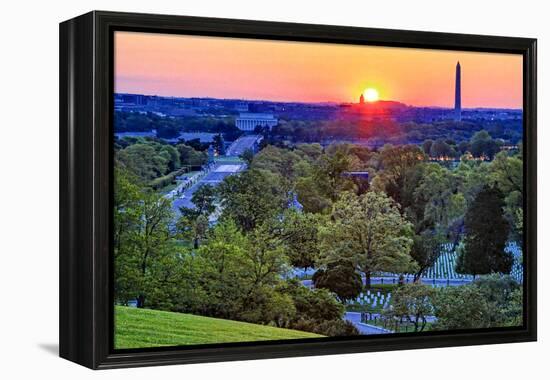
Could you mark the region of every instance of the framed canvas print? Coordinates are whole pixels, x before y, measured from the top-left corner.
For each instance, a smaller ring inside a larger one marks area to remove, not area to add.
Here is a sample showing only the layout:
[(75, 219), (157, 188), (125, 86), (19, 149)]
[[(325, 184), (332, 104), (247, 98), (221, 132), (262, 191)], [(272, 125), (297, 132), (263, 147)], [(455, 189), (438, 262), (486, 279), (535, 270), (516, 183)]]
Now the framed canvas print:
[(450, 34), (95, 11), (60, 24), (60, 356), (91, 368), (107, 368), (529, 341), (536, 340), (536, 39)]

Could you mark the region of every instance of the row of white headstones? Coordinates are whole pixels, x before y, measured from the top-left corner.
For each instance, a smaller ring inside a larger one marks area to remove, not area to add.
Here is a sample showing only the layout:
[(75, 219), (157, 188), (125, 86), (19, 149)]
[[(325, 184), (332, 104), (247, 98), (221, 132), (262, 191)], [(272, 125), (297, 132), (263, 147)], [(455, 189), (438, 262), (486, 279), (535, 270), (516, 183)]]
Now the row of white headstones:
[(383, 293), (379, 291), (375, 292), (372, 292), (368, 289), (366, 293), (360, 293), (358, 297), (353, 302), (363, 306), (365, 305), (369, 305), (373, 307), (376, 307), (380, 305), (384, 308), (388, 307), (391, 299), (391, 293)]
[[(460, 274), (455, 271), (456, 262), (458, 255), (452, 248), (452, 244), (448, 243), (443, 245), (441, 254), (438, 259), (432, 267), (425, 271), (422, 277), (432, 279), (459, 279), (472, 280), (472, 275)], [(509, 242), (506, 247), (506, 251), (512, 253), (514, 258), (514, 262), (511, 273), (512, 277), (521, 283), (523, 280), (522, 251), (520, 246), (514, 242)], [(387, 273), (381, 273), (386, 276), (395, 276), (395, 274)]]
[[(451, 250), (452, 244), (444, 244), (444, 251), (439, 258), (435, 265), (426, 272), (423, 277), (428, 278), (461, 279), (472, 279), (472, 276), (459, 274), (454, 270), (455, 266), (457, 254)], [(364, 306), (369, 305), (373, 307), (382, 306), (382, 308), (388, 307), (391, 299), (391, 293), (372, 292), (368, 289), (367, 292), (360, 293), (358, 297), (351, 302)], [(518, 282), (522, 282), (523, 278), (523, 267), (521, 262), (522, 250), (516, 243), (512, 242), (507, 245), (506, 250), (512, 253), (514, 257), (514, 263), (511, 274)]]
[[(458, 274), (455, 270), (456, 261), (458, 256), (456, 252), (452, 250), (452, 244), (445, 244), (443, 247), (443, 251), (433, 267), (429, 268), (426, 272), (423, 277), (430, 278), (459, 279), (472, 279), (471, 275)], [(522, 282), (523, 278), (522, 253), (521, 247), (516, 242), (509, 242), (504, 250), (513, 254), (514, 262), (512, 269), (511, 274), (518, 282)]]

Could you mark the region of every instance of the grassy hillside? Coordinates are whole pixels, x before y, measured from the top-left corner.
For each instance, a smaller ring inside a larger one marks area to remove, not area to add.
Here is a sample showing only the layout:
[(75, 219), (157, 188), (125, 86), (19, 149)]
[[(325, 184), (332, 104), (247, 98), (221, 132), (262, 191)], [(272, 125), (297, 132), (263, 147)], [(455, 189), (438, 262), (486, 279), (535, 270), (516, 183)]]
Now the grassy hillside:
[(234, 321), (186, 314), (116, 306), (115, 311), (115, 348), (121, 349), (126, 348), (136, 348), (183, 345), (218, 343), (260, 341), (286, 339), (317, 338), (321, 335), (299, 331)]

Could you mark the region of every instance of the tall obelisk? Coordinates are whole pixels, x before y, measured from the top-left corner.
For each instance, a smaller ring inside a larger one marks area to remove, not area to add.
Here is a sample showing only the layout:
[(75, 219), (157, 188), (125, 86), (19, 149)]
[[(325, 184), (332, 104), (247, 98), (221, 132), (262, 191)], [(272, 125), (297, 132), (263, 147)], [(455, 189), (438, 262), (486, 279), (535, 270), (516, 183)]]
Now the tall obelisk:
[(460, 121), (461, 119), (461, 67), (459, 62), (457, 62), (456, 68), (455, 89), (455, 109), (454, 107), (455, 115), (455, 120)]

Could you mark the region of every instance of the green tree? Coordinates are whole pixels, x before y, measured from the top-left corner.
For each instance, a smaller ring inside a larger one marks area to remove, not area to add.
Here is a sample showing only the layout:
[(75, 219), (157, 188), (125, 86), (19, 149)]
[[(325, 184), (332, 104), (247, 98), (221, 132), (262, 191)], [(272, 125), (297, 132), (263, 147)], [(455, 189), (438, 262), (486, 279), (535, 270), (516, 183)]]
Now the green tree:
[(202, 284), (209, 300), (208, 304), (204, 305), (203, 313), (209, 315), (231, 319), (243, 320), (256, 323), (275, 323), (286, 324), (294, 313), (293, 309), (289, 304), (289, 299), (278, 294), (274, 290), (280, 282), (287, 269), (287, 263), (278, 239), (270, 235), (264, 227), (259, 227), (245, 236), (231, 220), (224, 220), (219, 223), (209, 232), (207, 241), (197, 250), (197, 257), (203, 263)]
[(444, 242), (444, 237), (439, 231), (429, 230), (424, 230), (419, 234), (415, 234), (413, 238), (413, 244), (411, 248), (411, 257), (415, 260), (418, 265), (418, 269), (415, 273), (414, 278), (415, 282), (421, 278), (424, 272), (435, 264), (441, 253), (442, 245)]
[(380, 152), (379, 165), (379, 170), (375, 177), (373, 178), (371, 188), (379, 191), (383, 191), (395, 201), (405, 208), (407, 205), (403, 198), (405, 188), (407, 188), (407, 182), (412, 176), (412, 172), (421, 164), (427, 160), (427, 156), (418, 146), (410, 145), (399, 146), (385, 145)]
[(114, 285), (115, 299), (120, 303), (125, 304), (136, 297), (135, 291), (139, 276), (138, 268), (135, 266), (136, 258), (134, 252), (134, 235), (138, 231), (141, 222), (140, 205), (141, 194), (139, 186), (136, 185), (136, 178), (121, 166), (116, 165), (114, 176), (115, 184), (114, 186), (113, 235), (115, 283)]
[(411, 284), (404, 284), (392, 293), (392, 303), (388, 309), (384, 312), (384, 316), (392, 319), (397, 323), (404, 320), (414, 325), (414, 332), (423, 331), (427, 323), (427, 317), (433, 315), (434, 309), (431, 300), (435, 291), (432, 287), (416, 283)]
[(489, 159), (492, 160), (495, 154), (498, 152), (499, 148), (497, 141), (493, 140), (487, 131), (482, 130), (475, 133), (470, 140), (470, 152), (476, 157), (480, 157), (484, 155)]
[(151, 296), (155, 293), (164, 292), (166, 289), (158, 289), (158, 283), (154, 280), (159, 278), (161, 273), (166, 271), (166, 264), (174, 262), (170, 259), (177, 255), (177, 250), (169, 229), (173, 216), (170, 203), (167, 199), (152, 192), (140, 190), (138, 186), (131, 182), (131, 176), (118, 167), (116, 171), (115, 182), (114, 236), (115, 248), (115, 297), (119, 302), (126, 303), (133, 298), (137, 299), (138, 307), (144, 307), (156, 301)]
[(433, 227), (439, 226), (445, 230), (464, 214), (466, 203), (464, 196), (459, 190), (459, 180), (451, 171), (437, 164), (432, 164), (423, 165), (420, 179), (414, 186), (411, 205), (420, 209), (417, 216), (423, 225)]
[(491, 327), (490, 319), (490, 308), (480, 288), (472, 285), (466, 285), (437, 288), (433, 299), (434, 311), (437, 321), (432, 329), (439, 330), (468, 329), (483, 328)]
[(315, 272), (312, 279), (316, 288), (324, 288), (334, 293), (343, 304), (350, 300), (355, 299), (360, 294), (363, 287), (363, 283), (361, 277), (354, 267), (354, 266), (349, 263), (340, 263), (336, 264), (331, 264), (327, 266), (327, 269), (320, 269)]
[(349, 145), (340, 144), (336, 144), (328, 147), (326, 152), (319, 159), (314, 167), (313, 185), (317, 187), (320, 194), (334, 202), (338, 199), (339, 195), (344, 191), (354, 189), (354, 185), (352, 181), (344, 176), (344, 172), (354, 169), (358, 162), (357, 156), (351, 154)]
[(167, 173), (169, 169), (168, 165), (169, 159), (166, 155), (162, 155), (157, 152), (154, 145), (145, 143), (136, 143), (125, 148), (118, 152), (116, 157), (118, 161), (128, 169), (133, 174), (144, 181), (149, 181), (155, 178), (163, 175)]
[(168, 170), (170, 171), (174, 171), (180, 168), (181, 166), (180, 160), (180, 156), (178, 151), (174, 146), (170, 145), (163, 145), (160, 149), (160, 153), (166, 158), (168, 165)]
[(173, 218), (170, 201), (156, 194), (148, 193), (143, 197), (140, 209), (142, 218), (140, 228), (134, 236), (136, 245), (137, 261), (139, 271), (138, 307), (144, 307), (147, 294), (149, 290), (149, 280), (156, 277), (157, 263), (163, 260), (163, 258), (173, 254), (174, 242), (170, 235), (170, 232), (168, 227)]
[(292, 280), (280, 285), (280, 290), (283, 294), (287, 294), (291, 296), (296, 308), (296, 318), (301, 319), (314, 321), (318, 322), (336, 320), (342, 318), (345, 310), (343, 305), (336, 300), (328, 290), (324, 289), (310, 289), (304, 286), (296, 280)]
[(248, 164), (251, 164), (253, 160), (254, 156), (254, 152), (252, 149), (248, 148), (240, 155), (240, 158)]
[(288, 260), (284, 253), (280, 238), (271, 232), (271, 223), (266, 222), (258, 226), (248, 234), (250, 245), (244, 254), (250, 265), (247, 276), (251, 282), (251, 288), (263, 285), (276, 285), (280, 279), (280, 275), (286, 273), (288, 269)]
[(321, 145), (317, 143), (312, 143), (314, 144), (298, 144), (296, 147), (296, 153), (300, 155), (305, 159), (306, 159), (312, 163), (313, 162), (317, 160), (322, 155), (323, 151), (323, 149)]
[(215, 208), (216, 190), (211, 186), (207, 184), (200, 187), (194, 193), (191, 199), (195, 207), (194, 208), (180, 207), (180, 216), (176, 224), (178, 230), (180, 235), (183, 239), (192, 240), (194, 249), (198, 249), (201, 239), (205, 238), (209, 225), (209, 215), (214, 212)]
[(200, 285), (201, 277), (201, 267), (191, 251), (183, 248), (174, 244), (170, 250), (170, 254), (163, 255), (151, 263), (153, 275), (148, 278), (148, 286), (149, 290), (147, 295), (146, 304), (148, 308), (188, 313), (196, 313), (206, 301), (204, 292)]
[(488, 276), (483, 276), (475, 280), (474, 285), (479, 288), (488, 304), (490, 315), (490, 320), (491, 326), (521, 325), (523, 310), (523, 303), (518, 304), (517, 300), (521, 300), (522, 288), (518, 282), (510, 276), (506, 275), (493, 274)]
[(456, 266), (456, 272), (475, 275), (493, 273), (510, 273), (513, 262), (512, 254), (505, 251), (509, 230), (509, 225), (504, 216), (503, 208), (504, 204), (503, 195), (498, 189), (485, 186), (468, 208), (465, 217), (465, 228), (466, 234), (463, 248), (459, 253)]
[(373, 271), (382, 271), (398, 273), (409, 273), (415, 271), (418, 267), (409, 254), (413, 243), (412, 236), (412, 225), (403, 218), (394, 202), (384, 194), (379, 192), (368, 192), (360, 196), (347, 192), (333, 206), (329, 221), (325, 225), (320, 227), (321, 253), (321, 262), (326, 265), (343, 261), (351, 262), (357, 270), (363, 273), (366, 278), (366, 285), (370, 288), (370, 278)]
[(247, 273), (249, 270), (245, 254), (249, 247), (249, 241), (232, 221), (222, 221), (209, 231), (206, 243), (201, 245), (196, 253), (202, 273), (201, 286), (206, 294), (207, 302), (200, 308), (200, 314), (232, 319), (237, 319), (237, 315), (242, 311), (243, 299), (250, 286), (250, 280)]
[(219, 186), (218, 191), (223, 209), (222, 217), (233, 219), (237, 224), (241, 228), (245, 231), (251, 231), (257, 226), (279, 214), (287, 207), (289, 196), (284, 190), (279, 176), (264, 170), (251, 169), (239, 174), (227, 177)]
[(296, 315), (296, 309), (293, 300), (288, 294), (284, 294), (271, 287), (265, 286), (254, 288), (251, 294), (247, 297), (246, 306), (238, 315), (238, 319), (253, 323), (269, 324), (284, 328), (289, 328)]
[(430, 152), (430, 156), (435, 157), (453, 157), (456, 153), (452, 147), (446, 142), (442, 139), (438, 139), (431, 145)]
[(207, 162), (208, 158), (207, 152), (197, 151), (192, 147), (188, 145), (184, 144), (178, 144), (176, 147), (180, 155), (180, 162), (181, 166), (185, 166), (198, 167), (203, 165)]
[(221, 133), (218, 133), (218, 134), (214, 136), (214, 141), (213, 139), (214, 146), (216, 150), (219, 155), (224, 155), (225, 153), (225, 143), (223, 137)]
[(177, 229), (181, 238), (191, 241), (194, 249), (198, 249), (202, 240), (206, 237), (209, 225), (208, 216), (203, 214), (198, 213), (193, 209), (181, 207), (180, 210), (181, 215), (176, 223)]
[(191, 201), (195, 205), (195, 209), (198, 214), (204, 215), (208, 215), (215, 211), (215, 203), (217, 194), (215, 188), (208, 184), (206, 184), (199, 187), (193, 194)]
[(459, 153), (461, 154), (461, 155), (466, 153), (466, 152), (470, 150), (470, 145), (468, 141), (464, 140), (459, 143), (457, 148)]
[(296, 166), (302, 159), (299, 155), (294, 152), (287, 149), (280, 148), (270, 145), (268, 145), (255, 156), (252, 162), (251, 167), (255, 169), (261, 169), (266, 170), (278, 175), (282, 178), (284, 178), (290, 189), (295, 181), (297, 176)]
[(444, 239), (451, 239), (455, 246), (459, 243), (463, 230), (463, 219), (466, 207), (466, 200), (460, 188), (460, 180), (453, 172), (435, 163), (418, 165), (412, 173), (411, 177), (406, 181), (401, 198), (405, 204), (405, 215), (413, 222), (415, 230), (415, 244), (411, 253), (420, 266), (419, 276), (438, 259), (440, 245), (444, 243)]
[(422, 148), (425, 154), (430, 155), (431, 149), (432, 146), (434, 142), (430, 139), (425, 139), (422, 145)]
[(330, 208), (332, 202), (330, 198), (322, 193), (317, 184), (317, 180), (312, 176), (298, 178), (296, 185), (297, 199), (302, 205), (305, 212), (316, 213), (320, 213)]
[(296, 313), (288, 327), (295, 329), (312, 332), (328, 336), (340, 336), (359, 335), (358, 331), (350, 322), (342, 320), (344, 313), (344, 306), (336, 300), (328, 290), (324, 289), (310, 289), (305, 287), (298, 281), (294, 279), (283, 283), (279, 287), (279, 291), (283, 294), (289, 295), (292, 299), (296, 309)]
[(505, 196), (505, 213), (506, 217), (509, 222), (512, 229), (513, 238), (518, 241), (522, 241), (523, 237), (523, 161), (520, 155), (509, 156), (506, 152), (500, 152), (495, 157), (490, 166), (490, 178)]
[(508, 303), (503, 310), (503, 314), (505, 315), (504, 326), (523, 326), (523, 293), (522, 289), (515, 289), (511, 294)]
[(295, 267), (306, 269), (315, 266), (315, 262), (319, 254), (319, 247), (318, 230), (319, 218), (315, 214), (298, 212), (292, 209), (284, 212), (282, 219), (276, 232), (280, 237), (285, 254), (289, 259), (291, 264)]

